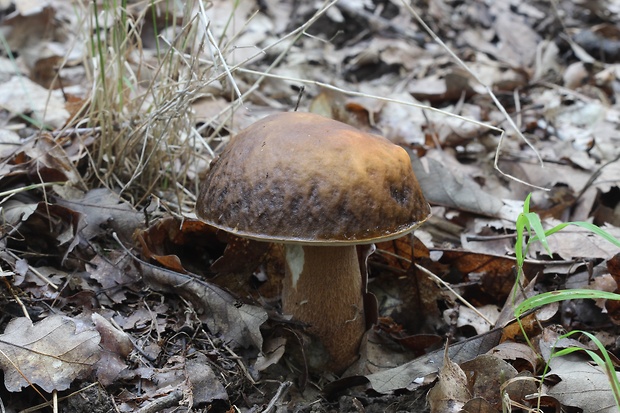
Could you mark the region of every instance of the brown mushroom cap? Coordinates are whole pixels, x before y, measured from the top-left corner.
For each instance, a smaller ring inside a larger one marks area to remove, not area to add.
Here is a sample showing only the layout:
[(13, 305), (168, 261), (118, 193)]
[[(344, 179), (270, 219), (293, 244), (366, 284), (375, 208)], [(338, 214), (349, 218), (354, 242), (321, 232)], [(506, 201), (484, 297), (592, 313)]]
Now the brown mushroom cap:
[(216, 227), (238, 235), (261, 240), (289, 243), (344, 245), (369, 243), (392, 239), (411, 231), (428, 218), (430, 211), (414, 175), (407, 152), (383, 137), (368, 134), (343, 123), (310, 113), (291, 112), (271, 115), (253, 124), (235, 136), (212, 166), (202, 185), (196, 207), (197, 216)]

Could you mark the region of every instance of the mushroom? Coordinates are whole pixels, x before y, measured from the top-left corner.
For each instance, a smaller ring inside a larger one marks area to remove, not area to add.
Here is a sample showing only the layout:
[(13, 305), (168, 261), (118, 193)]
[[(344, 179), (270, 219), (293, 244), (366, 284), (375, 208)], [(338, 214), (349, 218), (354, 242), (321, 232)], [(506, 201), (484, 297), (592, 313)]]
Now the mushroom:
[(282, 295), (282, 311), (308, 326), (308, 332), (319, 340), (327, 357), (325, 361), (309, 362), (337, 373), (342, 372), (355, 361), (366, 326), (363, 301), (363, 282), (355, 246), (394, 239), (412, 231), (429, 217), (430, 209), (415, 178), (407, 151), (382, 137), (365, 133), (349, 125), (314, 114), (294, 112), (271, 115), (249, 126), (234, 137), (215, 161), (201, 185), (196, 207), (197, 216), (212, 226), (242, 237), (284, 244), (285, 274)]

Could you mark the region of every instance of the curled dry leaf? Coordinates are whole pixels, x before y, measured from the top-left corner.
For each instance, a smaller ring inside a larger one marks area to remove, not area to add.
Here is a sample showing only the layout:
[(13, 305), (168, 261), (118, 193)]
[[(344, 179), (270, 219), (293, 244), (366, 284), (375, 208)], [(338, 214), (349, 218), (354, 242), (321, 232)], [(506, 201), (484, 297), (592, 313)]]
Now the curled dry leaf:
[(448, 346), (446, 346), (444, 354), (444, 362), (443, 366), (439, 372), (438, 381), (428, 394), (427, 399), (431, 407), (431, 413), (455, 413), (460, 412), (465, 403), (472, 398), (468, 386), (468, 382), (466, 374), (458, 365), (449, 359), (448, 350)]
[(59, 196), (57, 203), (72, 211), (83, 214), (86, 218), (86, 224), (81, 230), (81, 235), (88, 240), (104, 233), (108, 229), (115, 231), (124, 240), (130, 240), (135, 229), (142, 225), (144, 216), (114, 192), (106, 188), (93, 189), (85, 193), (76, 190), (72, 190), (66, 186), (55, 186), (54, 190)]
[(99, 382), (104, 385), (111, 385), (128, 366), (124, 359), (130, 354), (134, 347), (129, 335), (113, 326), (111, 322), (98, 313), (93, 313), (91, 318), (101, 336), (101, 345), (102, 353), (100, 361), (96, 365), (97, 369), (96, 376)]
[(262, 371), (266, 369), (270, 366), (277, 363), (285, 353), (286, 343), (286, 338), (282, 337), (275, 337), (267, 340), (262, 351), (259, 355), (253, 367), (258, 371)]
[(37, 385), (47, 392), (55, 390), (66, 390), (75, 379), (85, 376), (90, 373), (100, 356), (99, 342), (101, 337), (96, 330), (87, 330), (76, 333), (76, 325), (72, 319), (58, 315), (53, 315), (35, 324), (25, 317), (12, 320), (6, 327), (4, 334), (0, 335), (0, 367), (4, 372), (4, 380), (7, 390), (17, 392), (22, 388), (33, 384)]
[[(492, 327), (487, 320), (495, 323), (499, 315), (499, 309), (494, 305), (489, 304), (475, 309), (476, 311), (464, 306), (458, 309), (448, 309), (444, 311), (444, 317), (448, 323), (452, 318), (456, 317), (456, 325), (458, 328), (468, 326), (473, 327), (477, 334), (480, 334), (489, 331)], [(482, 314), (485, 318), (481, 317)]]
[[(65, 261), (70, 253), (80, 253), (81, 230), (87, 225), (84, 215), (66, 207), (45, 202), (33, 202), (34, 198), (31, 194), (22, 193), (15, 196), (4, 203), (1, 208), (2, 214), (6, 219), (3, 223), (18, 227), (21, 237), (10, 239), (8, 245), (15, 249), (25, 249), (38, 252), (49, 257), (61, 257), (60, 261)], [(2, 254), (5, 261), (9, 262), (12, 260), (5, 258), (7, 254)]]
[(101, 315), (97, 313), (93, 313), (91, 317), (97, 330), (101, 336), (102, 347), (117, 353), (122, 357), (126, 357), (130, 354), (134, 347), (129, 335), (113, 326), (111, 322)]
[(523, 371), (516, 376), (504, 382), (501, 387), (502, 391), (503, 401), (505, 403), (507, 402), (511, 404), (527, 404), (527, 400), (529, 400), (530, 396), (537, 393), (539, 388), (539, 379), (532, 376), (532, 373), (528, 371)]
[(408, 87), (408, 92), (412, 94), (416, 99), (423, 101), (427, 101), (432, 104), (436, 104), (440, 102), (444, 103), (447, 101), (457, 101), (463, 98), (469, 98), (476, 93), (470, 84), (470, 77), (460, 72), (460, 70), (456, 70), (447, 74), (441, 78), (435, 75), (422, 79), (411, 81)]
[(37, 178), (49, 182), (63, 182), (67, 181), (77, 186), (82, 184), (82, 178), (74, 163), (79, 159), (79, 156), (70, 157), (67, 151), (73, 149), (72, 144), (67, 141), (67, 149), (62, 146), (63, 142), (59, 142), (49, 135), (43, 135), (33, 144), (24, 144), (22, 147), (23, 153), (31, 159), (26, 165), (27, 167), (26, 172), (36, 182)]
[[(519, 371), (527, 370), (532, 371), (537, 371), (537, 368), (539, 359), (535, 351), (529, 346), (525, 344), (507, 341), (500, 344), (490, 351), (489, 353), (504, 360), (509, 361)], [(528, 364), (524, 366), (524, 362)]]
[(134, 236), (145, 258), (171, 270), (181, 273), (186, 273), (190, 271), (198, 272), (221, 255), (225, 245), (218, 237), (215, 229), (199, 221), (188, 219), (182, 221), (171, 216), (158, 221), (145, 230), (137, 230)]
[[(441, 263), (447, 265), (450, 271), (459, 272), (465, 277), (464, 282), (471, 281), (478, 282), (482, 291), (494, 297), (503, 298), (508, 296), (514, 285), (514, 274), (515, 260), (511, 257), (460, 250), (447, 250), (442, 252)], [(532, 273), (541, 267), (525, 262), (523, 270), (527, 279), (531, 278)], [(490, 243), (497, 243), (497, 240), (490, 240)]]
[(517, 375), (517, 372), (511, 365), (497, 357), (487, 354), (483, 354), (474, 359), (461, 364), (461, 367), (467, 376), (471, 391), (474, 397), (481, 397), (487, 401), (496, 408), (501, 408), (501, 395), (499, 389), (501, 384), (505, 381), (511, 379)]
[[(620, 287), (620, 252), (611, 258), (607, 261), (607, 268), (612, 278), (616, 281), (616, 285)], [(607, 300), (605, 306), (608, 313), (612, 322), (617, 325), (620, 324), (620, 301), (612, 300)], [(614, 292), (618, 292), (620, 288), (617, 288)]]
[[(216, 276), (210, 279), (220, 287), (240, 297), (251, 295), (258, 301), (279, 296), (284, 270), (283, 248), (279, 245), (239, 237), (213, 227), (201, 221), (189, 218), (182, 220), (172, 217), (168, 217), (159, 220), (146, 229), (135, 231), (134, 238), (139, 245), (143, 257), (149, 261), (179, 273), (193, 273), (205, 276)], [(260, 282), (259, 287), (250, 283), (253, 276)]]
[[(415, 264), (419, 263), (427, 267), (436, 265), (430, 261), (429, 250), (416, 236), (409, 235), (392, 240), (375, 244), (377, 249), (367, 260), (375, 275), (374, 280), (369, 285), (369, 289), (377, 298), (379, 304), (379, 313), (384, 317), (390, 318), (401, 327), (397, 333), (393, 327), (385, 329), (385, 324), (380, 328), (389, 333), (392, 338), (409, 348), (420, 350), (430, 345), (419, 340), (417, 334), (407, 345), (400, 340), (405, 336), (418, 333), (425, 326), (436, 326), (441, 324), (441, 312), (437, 303), (446, 298), (445, 292), (426, 274), (422, 274)], [(410, 346), (416, 344), (415, 348)]]

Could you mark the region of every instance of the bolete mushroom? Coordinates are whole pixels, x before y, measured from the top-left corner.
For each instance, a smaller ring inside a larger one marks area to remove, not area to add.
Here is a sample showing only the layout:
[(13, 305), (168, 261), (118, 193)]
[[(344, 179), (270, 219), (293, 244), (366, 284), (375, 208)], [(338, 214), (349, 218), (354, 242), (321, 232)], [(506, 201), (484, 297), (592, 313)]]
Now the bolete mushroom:
[(284, 244), (286, 265), (282, 297), (282, 311), (309, 326), (307, 330), (321, 342), (327, 355), (327, 362), (321, 367), (339, 373), (355, 361), (366, 326), (363, 305), (363, 283), (356, 248), (356, 244), (368, 244), (397, 238), (413, 230), (428, 218), (431, 212), (415, 178), (407, 151), (382, 137), (365, 133), (346, 124), (314, 114), (293, 112), (271, 115), (251, 125), (233, 138), (213, 164), (202, 184), (196, 207), (198, 217), (215, 227), (243, 237)]

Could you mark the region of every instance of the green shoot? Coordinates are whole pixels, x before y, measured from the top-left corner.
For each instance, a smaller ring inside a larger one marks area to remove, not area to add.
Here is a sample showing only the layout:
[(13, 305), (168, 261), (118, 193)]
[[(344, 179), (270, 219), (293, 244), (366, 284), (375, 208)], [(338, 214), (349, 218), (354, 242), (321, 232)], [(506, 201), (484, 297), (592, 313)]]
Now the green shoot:
[[(540, 242), (548, 254), (552, 254), (547, 241), (547, 237), (562, 230), (570, 225), (581, 227), (604, 239), (620, 248), (620, 241), (613, 236), (596, 225), (586, 222), (570, 222), (559, 224), (545, 231), (539, 216), (529, 211), (530, 198), (529, 194), (524, 203), (523, 211), (519, 215), (516, 222), (516, 230), (517, 236), (515, 248), (517, 267), (517, 278), (513, 292), (514, 300), (523, 272), (523, 266), (529, 247), (535, 242)], [(527, 342), (531, 345), (520, 319), (527, 312), (551, 303), (575, 299), (597, 299), (620, 300), (620, 294), (586, 289), (571, 289), (543, 293), (526, 299), (515, 307), (514, 314)], [(612, 362), (607, 351), (599, 340), (589, 332), (583, 331), (573, 331), (560, 337), (565, 338), (577, 333), (586, 336), (599, 348), (599, 353), (586, 349), (574, 347), (554, 351), (550, 358), (566, 355), (578, 351), (585, 351), (606, 373), (618, 408), (620, 408), (620, 384)], [(544, 368), (543, 377), (547, 373), (548, 364)], [(529, 237), (525, 242), (526, 232)]]

